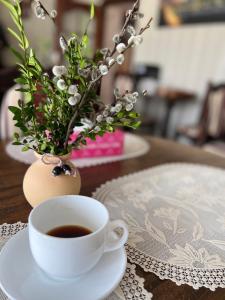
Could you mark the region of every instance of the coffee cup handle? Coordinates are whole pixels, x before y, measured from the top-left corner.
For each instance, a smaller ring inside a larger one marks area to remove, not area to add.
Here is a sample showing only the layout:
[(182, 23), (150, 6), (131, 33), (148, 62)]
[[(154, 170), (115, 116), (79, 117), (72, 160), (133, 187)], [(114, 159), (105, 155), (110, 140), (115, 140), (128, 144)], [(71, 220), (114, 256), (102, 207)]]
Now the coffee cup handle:
[[(104, 252), (109, 252), (114, 251), (124, 246), (128, 239), (129, 231), (127, 226), (125, 222), (121, 220), (117, 220), (110, 222), (108, 226), (108, 230), (105, 243)], [(115, 231), (117, 229), (122, 229), (122, 234), (119, 238)]]

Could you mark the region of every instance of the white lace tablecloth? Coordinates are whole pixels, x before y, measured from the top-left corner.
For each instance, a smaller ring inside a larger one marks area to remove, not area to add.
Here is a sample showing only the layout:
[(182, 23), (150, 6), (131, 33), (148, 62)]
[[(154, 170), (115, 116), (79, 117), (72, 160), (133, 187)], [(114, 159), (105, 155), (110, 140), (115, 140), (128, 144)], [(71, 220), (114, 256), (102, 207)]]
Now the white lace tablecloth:
[(195, 288), (204, 287), (214, 290), (218, 287), (225, 287), (225, 171), (215, 168), (190, 164), (169, 164), (153, 168), (108, 182), (96, 191), (93, 196), (104, 203), (108, 208), (113, 219), (121, 218), (128, 222), (130, 233), (127, 249), (128, 257), (131, 262), (139, 265), (147, 272), (153, 272), (162, 279), (170, 279), (178, 285), (187, 284)]
[[(143, 138), (134, 134), (126, 133), (125, 135), (124, 148), (124, 152), (122, 155), (102, 157), (89, 158), (77, 159), (74, 160), (76, 167), (80, 168), (93, 166), (112, 162), (124, 160), (133, 158), (141, 156), (147, 153), (150, 149), (149, 143)], [(18, 161), (28, 164), (32, 164), (36, 159), (34, 155), (33, 151), (30, 150), (26, 152), (21, 152), (22, 146), (16, 146), (9, 143), (6, 147), (6, 153), (12, 158)]]
[[(136, 273), (135, 265), (128, 262), (126, 272), (123, 279), (120, 284), (116, 291), (105, 300), (152, 300), (152, 294), (148, 293), (144, 288), (144, 279), (140, 278)], [(28, 225), (23, 223), (20, 222), (12, 224), (4, 224), (0, 225), (0, 251), (4, 245), (10, 238), (12, 236), (27, 226)], [(0, 300), (8, 300), (5, 294), (0, 290)], [(22, 300), (21, 298), (17, 300)]]

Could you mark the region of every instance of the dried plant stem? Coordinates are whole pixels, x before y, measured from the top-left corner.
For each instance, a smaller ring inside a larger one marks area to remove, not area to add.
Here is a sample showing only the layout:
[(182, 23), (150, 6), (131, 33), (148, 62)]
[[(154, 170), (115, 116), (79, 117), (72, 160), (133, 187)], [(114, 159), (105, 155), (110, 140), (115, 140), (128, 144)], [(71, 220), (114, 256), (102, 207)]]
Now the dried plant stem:
[(88, 95), (91, 89), (92, 89), (96, 82), (98, 82), (102, 77), (102, 75), (99, 75), (95, 80), (91, 81), (86, 91), (83, 95), (77, 108), (69, 123), (66, 136), (64, 147), (65, 150), (68, 144), (69, 139), (73, 125), (78, 115), (79, 111), (79, 110), (85, 102)]
[(144, 32), (145, 31), (150, 28), (151, 24), (153, 20), (153, 18), (151, 17), (147, 24), (146, 25), (146, 26), (140, 29), (139, 35), (142, 35)]
[[(85, 102), (90, 91), (93, 87), (103, 76), (104, 75), (100, 75), (93, 81), (91, 81), (79, 104), (78, 107), (75, 112), (69, 123), (66, 137), (64, 147), (66, 149), (69, 139), (73, 125), (79, 113), (79, 110)], [(145, 27), (141, 28), (139, 34), (143, 34), (150, 26), (153, 20), (153, 18), (151, 18), (148, 22)], [(127, 46), (124, 52), (125, 53), (128, 49), (132, 47), (132, 44), (131, 44)], [(109, 69), (110, 70), (116, 63), (116, 61), (114, 61), (114, 62)], [(77, 141), (78, 140), (74, 141), (77, 142)]]
[[(103, 76), (104, 75), (99, 75), (94, 81), (90, 82), (89, 86), (88, 86), (87, 90), (83, 96), (78, 107), (73, 116), (68, 126), (68, 128), (64, 146), (65, 148), (66, 149), (69, 139), (70, 134), (74, 123), (78, 115), (79, 111), (79, 110), (85, 102), (88, 95), (91, 89), (92, 89), (96, 82), (98, 82)], [(145, 30), (146, 30), (151, 27), (150, 26), (153, 19), (152, 17), (148, 22), (145, 27), (140, 30), (139, 34), (143, 34)], [(132, 45), (128, 45), (125, 50), (124, 53), (130, 48), (132, 47)], [(111, 65), (110, 69), (115, 65), (116, 61)], [(136, 4), (137, 6), (139, 2), (139, 0), (135, 3), (134, 8)]]
[[(140, 2), (140, 0), (137, 0), (134, 4), (132, 9), (128, 16), (126, 18), (125, 22), (119, 35), (121, 39), (121, 37), (125, 34), (124, 33), (132, 18), (135, 11), (136, 12), (138, 10)], [(112, 51), (111, 50), (110, 56), (113, 56), (115, 54), (116, 50), (117, 43), (116, 45), (116, 42)]]

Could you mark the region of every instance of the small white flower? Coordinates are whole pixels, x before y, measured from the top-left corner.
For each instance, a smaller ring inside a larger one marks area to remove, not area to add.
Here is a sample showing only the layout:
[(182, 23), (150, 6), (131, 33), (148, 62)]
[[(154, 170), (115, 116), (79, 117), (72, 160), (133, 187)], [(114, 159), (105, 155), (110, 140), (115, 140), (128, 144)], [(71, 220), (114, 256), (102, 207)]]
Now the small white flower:
[(132, 100), (131, 101), (132, 103), (136, 103), (139, 97), (139, 93), (138, 92), (134, 92), (132, 95)]
[(127, 32), (131, 35), (135, 35), (136, 33), (135, 29), (132, 25), (128, 25), (127, 28)]
[(57, 11), (56, 10), (52, 10), (50, 13), (51, 18), (54, 19), (57, 17)]
[(115, 107), (111, 107), (110, 112), (112, 113), (116, 112)]
[(114, 95), (116, 98), (120, 98), (121, 95), (119, 90), (120, 89), (116, 88), (114, 90)]
[(126, 105), (126, 111), (128, 111), (128, 112), (132, 110), (134, 106), (132, 105), (134, 104), (130, 103)]
[(78, 103), (81, 99), (81, 94), (79, 94), (78, 92), (74, 94), (74, 97), (77, 101)]
[(136, 46), (140, 45), (143, 41), (143, 37), (140, 35), (136, 35), (138, 36), (131, 36), (128, 41), (128, 45)]
[(101, 123), (103, 120), (103, 116), (102, 115), (98, 115), (96, 119), (98, 123)]
[(109, 71), (107, 66), (105, 65), (100, 65), (99, 68), (100, 71), (103, 76), (108, 74), (108, 70)]
[(38, 1), (34, 7), (34, 11), (36, 15), (37, 19), (38, 18), (44, 19), (46, 14), (45, 13), (44, 9), (42, 8), (39, 1)]
[(121, 43), (117, 45), (116, 49), (118, 53), (123, 53), (126, 49), (126, 45), (123, 43)]
[(108, 117), (109, 113), (107, 110), (104, 110), (103, 112), (103, 116), (106, 117)]
[(107, 117), (106, 122), (109, 124), (113, 123), (114, 119), (111, 117)]
[(119, 65), (122, 65), (125, 59), (124, 55), (122, 54), (121, 54), (117, 56), (116, 60)]
[(78, 101), (77, 100), (74, 96), (71, 96), (68, 100), (68, 102), (71, 106), (75, 106), (76, 105)]
[(139, 98), (139, 93), (137, 92), (135, 92), (132, 94), (135, 98)]
[(122, 109), (122, 104), (121, 103), (117, 103), (115, 107), (115, 110), (117, 113), (121, 111)]
[(141, 35), (137, 35), (135, 38), (135, 42), (134, 40), (135, 44), (136, 45), (140, 45), (143, 41), (143, 37)]
[(128, 102), (134, 103), (133, 102), (135, 97), (133, 96), (134, 95), (129, 93), (125, 95), (124, 99)]
[(111, 58), (108, 62), (109, 67), (110, 67), (115, 63), (115, 59), (113, 58)]
[(57, 82), (57, 87), (61, 90), (65, 90), (66, 88), (66, 84), (64, 80), (63, 79), (59, 79)]
[(100, 50), (100, 53), (104, 55), (105, 56), (108, 54), (109, 50), (108, 48), (104, 48)]
[(143, 96), (145, 96), (149, 93), (148, 92), (147, 90), (143, 90), (142, 93)]
[(98, 126), (96, 126), (94, 129), (94, 131), (98, 132), (102, 129)]
[(133, 20), (138, 20), (144, 17), (144, 14), (139, 12), (135, 12), (137, 13), (134, 13), (133, 18)]
[(60, 46), (63, 51), (67, 50), (68, 46), (66, 41), (64, 37), (60, 37), (59, 42)]
[(90, 119), (86, 118), (82, 118), (81, 120), (81, 124), (82, 122), (86, 129), (87, 128), (89, 129), (93, 127), (93, 123)]
[(133, 45), (134, 43), (135, 36), (131, 36), (128, 40), (128, 45)]
[(113, 37), (113, 42), (117, 44), (118, 43), (120, 42), (120, 35), (119, 34), (115, 34)]
[(68, 89), (68, 93), (71, 95), (75, 95), (73, 94), (77, 93), (78, 89), (77, 90), (77, 85), (70, 85)]
[(53, 81), (56, 85), (57, 83), (60, 78), (58, 77), (54, 77), (53, 80)]
[(67, 72), (67, 68), (64, 66), (54, 66), (52, 70), (52, 71), (54, 75), (59, 77), (66, 74)]

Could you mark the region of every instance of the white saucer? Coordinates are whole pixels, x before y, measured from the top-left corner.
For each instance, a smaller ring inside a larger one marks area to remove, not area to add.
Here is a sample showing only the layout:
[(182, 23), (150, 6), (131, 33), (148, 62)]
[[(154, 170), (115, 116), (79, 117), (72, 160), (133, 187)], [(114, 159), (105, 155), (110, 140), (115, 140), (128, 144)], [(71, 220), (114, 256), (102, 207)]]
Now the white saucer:
[(56, 281), (48, 277), (37, 266), (32, 257), (29, 246), (28, 230), (24, 229), (18, 233), (7, 242), (0, 253), (0, 286), (7, 296), (12, 300), (48, 300), (52, 299), (57, 300), (97, 300), (104, 299), (114, 291), (121, 280), (125, 272), (127, 260), (126, 253), (124, 248), (110, 253), (105, 254), (95, 268), (85, 275), (78, 279), (66, 281)]
[[(124, 149), (124, 153), (120, 155), (112, 156), (100, 157), (86, 158), (74, 159), (73, 161), (76, 167), (80, 168), (93, 166), (118, 161), (129, 159), (141, 156), (145, 154), (150, 150), (150, 146), (148, 142), (143, 138), (134, 134), (126, 133), (125, 134)], [(10, 142), (6, 147), (6, 151), (9, 156), (14, 159), (21, 162), (28, 164), (32, 164), (36, 159), (32, 150), (27, 151), (22, 153), (22, 147), (24, 146), (20, 146), (12, 145)]]

